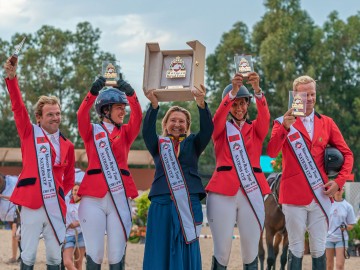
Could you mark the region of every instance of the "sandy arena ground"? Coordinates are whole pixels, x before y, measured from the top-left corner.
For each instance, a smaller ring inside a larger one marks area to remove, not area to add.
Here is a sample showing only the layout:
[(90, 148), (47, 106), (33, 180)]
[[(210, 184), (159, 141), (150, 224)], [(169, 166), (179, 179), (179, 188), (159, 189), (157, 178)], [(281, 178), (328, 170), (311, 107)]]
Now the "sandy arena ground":
[[(19, 269), (19, 264), (13, 264), (9, 265), (5, 263), (9, 258), (11, 247), (11, 231), (5, 230), (0, 230), (0, 270), (15, 270)], [(144, 244), (131, 244), (129, 243), (127, 248), (126, 261), (126, 270), (142, 270), (142, 265), (144, 248)], [(201, 238), (200, 241), (202, 257), (202, 265), (204, 270), (210, 270), (213, 247), (212, 239), (207, 239)], [(239, 239), (233, 239), (232, 251), (228, 270), (242, 269), (242, 262), (240, 254), (240, 243)], [(37, 257), (37, 261), (34, 270), (46, 270), (45, 261), (45, 249), (43, 240), (40, 240)], [(352, 257), (348, 260), (346, 260), (345, 269), (353, 270), (360, 269), (360, 257)], [(303, 262), (303, 269), (307, 270), (311, 268), (311, 259), (310, 255), (305, 255)], [(201, 234), (210, 235), (211, 233), (209, 227), (204, 227)], [(107, 262), (105, 257), (102, 269), (108, 270)], [(234, 235), (238, 235), (238, 231), (234, 231)], [(276, 265), (279, 265), (279, 257)], [(85, 270), (85, 266), (82, 268)]]

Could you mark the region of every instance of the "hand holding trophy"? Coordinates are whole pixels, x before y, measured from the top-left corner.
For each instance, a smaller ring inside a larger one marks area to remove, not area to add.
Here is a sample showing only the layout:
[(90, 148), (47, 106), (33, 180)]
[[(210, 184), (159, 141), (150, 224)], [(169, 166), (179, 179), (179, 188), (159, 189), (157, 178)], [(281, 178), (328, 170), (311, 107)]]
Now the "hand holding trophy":
[(115, 86), (113, 86), (126, 94), (126, 96), (132, 96), (135, 92), (132, 86), (128, 83), (122, 79), (122, 75), (120, 73), (120, 78), (117, 82), (117, 85)]
[(153, 108), (153, 109), (157, 109), (158, 107), (158, 99), (154, 91), (156, 90), (154, 89), (150, 89), (152, 90), (148, 90), (145, 94), (145, 95), (149, 100), (150, 101)]
[(236, 96), (240, 88), (243, 84), (243, 79), (244, 79), (242, 74), (240, 73), (236, 73), (232, 80), (232, 87), (231, 94), (232, 96)]
[(105, 86), (106, 79), (104, 77), (100, 76), (99, 78), (94, 81), (91, 87), (90, 92), (92, 95), (96, 96), (98, 95), (100, 90)]
[(296, 118), (293, 114), (293, 110), (295, 109), (291, 108), (283, 115), (283, 122), (282, 124), (286, 130), (289, 130), (291, 125), (295, 124)]
[(194, 98), (198, 106), (203, 109), (205, 108), (205, 103), (206, 89), (204, 85), (202, 84), (200, 84), (200, 88), (199, 89), (196, 85), (195, 87), (194, 85), (195, 89), (191, 91)]
[(4, 65), (4, 67), (7, 78), (12, 79), (16, 76), (16, 73), (17, 65), (13, 66), (10, 60), (11, 60), (11, 57), (9, 57)]
[(260, 79), (259, 75), (255, 72), (250, 72), (248, 75), (247, 83), (251, 85), (255, 92), (255, 94), (261, 94), (262, 91), (260, 87)]

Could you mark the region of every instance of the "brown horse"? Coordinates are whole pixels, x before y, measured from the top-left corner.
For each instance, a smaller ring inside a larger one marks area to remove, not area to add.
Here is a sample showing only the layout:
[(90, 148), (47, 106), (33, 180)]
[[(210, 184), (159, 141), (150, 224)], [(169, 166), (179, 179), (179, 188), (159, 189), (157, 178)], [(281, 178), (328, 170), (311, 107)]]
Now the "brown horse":
[[(277, 269), (275, 267), (276, 258), (279, 252), (279, 246), (282, 240), (282, 253), (280, 261), (281, 265), (280, 269), (284, 270), (287, 260), (288, 242), (288, 238), (285, 226), (285, 217), (282, 211), (281, 206), (278, 202), (279, 190), (280, 183), (281, 177), (281, 173), (271, 173), (267, 179), (271, 188), (272, 193), (265, 198), (265, 230), (267, 250), (268, 257), (267, 258), (267, 270)], [(263, 245), (263, 238), (261, 234), (259, 245), (259, 251), (260, 269), (263, 270), (264, 266), (265, 253)]]

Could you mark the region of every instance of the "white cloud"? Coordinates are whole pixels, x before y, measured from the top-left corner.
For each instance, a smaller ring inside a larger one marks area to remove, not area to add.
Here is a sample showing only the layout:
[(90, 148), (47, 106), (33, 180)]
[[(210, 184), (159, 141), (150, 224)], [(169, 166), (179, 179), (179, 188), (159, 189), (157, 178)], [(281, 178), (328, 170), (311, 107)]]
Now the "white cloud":
[(122, 54), (138, 54), (139, 52), (144, 50), (145, 43), (151, 41), (156, 41), (160, 43), (168, 43), (172, 37), (172, 33), (161, 30), (156, 25), (152, 24), (150, 19), (146, 16), (142, 16), (138, 14), (130, 14), (122, 16), (102, 17), (96, 19), (99, 24), (102, 31), (102, 39), (109, 51), (111, 45), (112, 49), (116, 48)]

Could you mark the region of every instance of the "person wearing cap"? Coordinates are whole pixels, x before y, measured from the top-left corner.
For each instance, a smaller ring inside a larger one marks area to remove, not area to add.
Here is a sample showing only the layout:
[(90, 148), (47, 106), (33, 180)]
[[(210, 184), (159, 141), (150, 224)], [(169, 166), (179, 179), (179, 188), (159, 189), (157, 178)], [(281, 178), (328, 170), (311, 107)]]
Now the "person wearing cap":
[(60, 132), (59, 128), (61, 121), (61, 108), (59, 99), (54, 96), (40, 96), (34, 107), (35, 112), (36, 124), (32, 124), (22, 97), (16, 74), (17, 65), (13, 66), (8, 58), (5, 64), (6, 84), (9, 93), (16, 126), (21, 143), (22, 161), (22, 170), (15, 188), (10, 198), (11, 202), (21, 206), (20, 218), (21, 222), (21, 270), (33, 270), (36, 259), (37, 248), (40, 234), (44, 237), (46, 249), (46, 259), (47, 269), (58, 269), (61, 263), (61, 246), (65, 238), (66, 229), (65, 224), (66, 211), (65, 196), (74, 184), (74, 168), (75, 158), (74, 145)]
[(206, 195), (202, 182), (198, 172), (198, 160), (210, 140), (213, 129), (212, 117), (205, 100), (205, 88), (202, 84), (200, 88), (192, 92), (197, 104), (200, 118), (199, 133), (190, 133), (191, 117), (190, 112), (179, 106), (173, 106), (168, 109), (162, 121), (162, 135), (156, 135), (156, 121), (160, 107), (155, 93), (151, 89), (146, 95), (151, 103), (144, 119), (143, 126), (143, 137), (148, 150), (154, 159), (155, 167), (155, 174), (149, 195), (151, 202), (148, 214), (147, 228), (143, 266), (143, 270), (198, 270), (202, 268), (199, 239), (203, 218), (201, 201)]
[[(309, 231), (310, 243), (310, 250), (312, 258), (312, 269), (326, 270), (326, 259), (325, 252), (326, 236), (328, 229), (331, 202), (330, 198), (344, 185), (345, 181), (354, 178), (351, 174), (353, 163), (353, 155), (345, 141), (339, 129), (332, 118), (318, 113), (314, 108), (316, 101), (316, 83), (314, 79), (306, 75), (295, 79), (293, 83), (293, 92), (307, 93), (306, 110), (306, 117), (294, 117), (290, 108), (283, 116), (275, 119), (270, 140), (267, 147), (267, 152), (270, 157), (276, 157), (281, 150), (282, 154), (282, 176), (280, 187), (279, 202), (282, 206), (285, 217), (289, 241), (288, 269), (294, 270), (301, 269), (304, 250), (305, 231)], [(344, 163), (334, 181), (328, 181), (324, 164), (324, 155), (327, 144), (335, 147), (341, 152), (344, 158)]]
[(222, 100), (214, 116), (214, 131), (212, 136), (214, 144), (216, 159), (216, 169), (206, 188), (207, 194), (207, 216), (214, 241), (214, 255), (212, 261), (212, 269), (226, 269), (230, 256), (234, 224), (237, 224), (240, 235), (242, 258), (244, 265), (243, 269), (257, 269), (258, 244), (263, 227), (265, 214), (263, 196), (271, 192), (260, 166), (260, 158), (262, 151), (262, 144), (268, 132), (270, 121), (270, 115), (266, 99), (259, 85), (259, 75), (252, 71), (246, 80), (254, 88), (256, 106), (258, 111), (256, 119), (252, 121), (248, 119), (248, 109), (251, 103), (252, 96), (243, 84), (244, 78), (241, 74), (237, 74), (232, 78), (232, 83), (225, 88), (222, 95)]
[[(88, 167), (78, 192), (79, 196), (82, 197), (79, 209), (79, 217), (86, 248), (87, 270), (100, 269), (104, 254), (104, 235), (107, 234), (107, 244), (108, 262), (112, 270), (124, 269), (125, 261), (125, 252), (126, 242), (129, 236), (132, 224), (129, 198), (137, 197), (138, 193), (127, 163), (128, 156), (131, 145), (139, 133), (142, 117), (142, 111), (136, 93), (130, 84), (121, 79), (117, 81), (115, 88), (105, 88), (105, 78), (99, 77), (92, 85), (91, 89), (84, 99), (77, 113), (79, 133), (84, 142), (88, 158)], [(100, 119), (100, 123), (90, 123), (90, 110), (94, 103), (96, 112)], [(130, 105), (131, 112), (128, 124), (123, 124), (127, 105)]]

